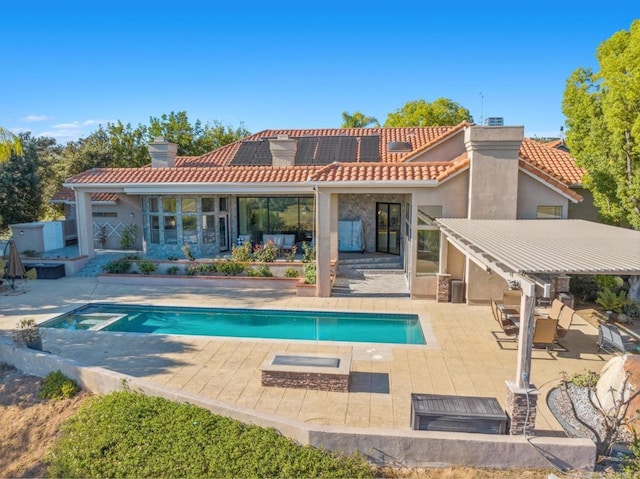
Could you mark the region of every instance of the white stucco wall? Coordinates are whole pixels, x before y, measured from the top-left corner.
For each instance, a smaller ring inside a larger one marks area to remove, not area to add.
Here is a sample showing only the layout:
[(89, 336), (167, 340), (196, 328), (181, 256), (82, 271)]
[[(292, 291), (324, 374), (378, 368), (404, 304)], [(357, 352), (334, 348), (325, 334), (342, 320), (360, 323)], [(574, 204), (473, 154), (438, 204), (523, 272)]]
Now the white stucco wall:
[(517, 219), (537, 219), (537, 206), (562, 206), (562, 218), (567, 218), (569, 200), (564, 196), (548, 187), (529, 175), (521, 171), (518, 176), (518, 200)]

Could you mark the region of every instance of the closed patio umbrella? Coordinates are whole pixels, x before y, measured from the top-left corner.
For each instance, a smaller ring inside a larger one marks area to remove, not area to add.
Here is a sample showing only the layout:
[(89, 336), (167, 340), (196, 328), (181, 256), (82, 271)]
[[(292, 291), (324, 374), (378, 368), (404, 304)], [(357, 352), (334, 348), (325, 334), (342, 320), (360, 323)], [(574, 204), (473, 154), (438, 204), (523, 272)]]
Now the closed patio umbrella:
[[(14, 288), (14, 282), (16, 278), (23, 278), (26, 273), (25, 269), (16, 246), (14, 240), (9, 240), (8, 244), (9, 252), (8, 258), (5, 267), (5, 273), (6, 277), (10, 280), (11, 287)], [(6, 251), (5, 256), (6, 258)]]

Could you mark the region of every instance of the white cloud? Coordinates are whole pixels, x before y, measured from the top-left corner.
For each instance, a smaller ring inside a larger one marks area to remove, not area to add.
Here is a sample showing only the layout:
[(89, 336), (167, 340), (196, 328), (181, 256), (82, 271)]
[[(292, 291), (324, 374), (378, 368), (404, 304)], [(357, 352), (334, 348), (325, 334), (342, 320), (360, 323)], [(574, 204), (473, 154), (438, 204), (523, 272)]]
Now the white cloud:
[(45, 115), (31, 114), (33, 115), (28, 115), (22, 118), (21, 120), (25, 122), (38, 122), (50, 120), (51, 118)]
[(50, 127), (57, 129), (79, 129), (80, 127), (80, 122), (76, 121), (69, 123), (62, 123), (53, 125)]

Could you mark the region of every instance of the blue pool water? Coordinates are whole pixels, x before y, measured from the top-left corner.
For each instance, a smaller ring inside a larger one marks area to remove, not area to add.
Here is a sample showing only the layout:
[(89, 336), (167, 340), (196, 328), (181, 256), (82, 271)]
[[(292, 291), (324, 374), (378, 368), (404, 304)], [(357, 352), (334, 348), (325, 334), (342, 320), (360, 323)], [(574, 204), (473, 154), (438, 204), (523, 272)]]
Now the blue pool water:
[(304, 340), (363, 342), (405, 344), (426, 344), (418, 316), (411, 314), (388, 314), (337, 312), (269, 310), (220, 308), (206, 308), (141, 306), (94, 303), (85, 306), (43, 323), (42, 327), (144, 333), (237, 337)]

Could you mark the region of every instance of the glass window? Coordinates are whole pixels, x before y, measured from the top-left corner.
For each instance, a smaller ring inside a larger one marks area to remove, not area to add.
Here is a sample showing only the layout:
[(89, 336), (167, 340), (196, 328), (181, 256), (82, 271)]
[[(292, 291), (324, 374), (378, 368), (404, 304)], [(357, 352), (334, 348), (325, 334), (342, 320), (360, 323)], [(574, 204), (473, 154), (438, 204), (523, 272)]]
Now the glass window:
[(298, 198), (269, 198), (269, 233), (296, 233), (298, 230), (299, 221)]
[(202, 218), (203, 243), (211, 243), (215, 242), (215, 215), (203, 215)]
[(160, 244), (160, 217), (156, 215), (150, 215), (150, 242), (154, 244)]
[(417, 274), (433, 274), (438, 273), (439, 269), (440, 241), (440, 231), (437, 229), (431, 229), (427, 230), (417, 230), (417, 257), (416, 270)]
[(175, 216), (164, 216), (164, 244), (177, 244), (177, 224)]
[(299, 229), (302, 236), (299, 240), (309, 242), (313, 239), (313, 235), (315, 219), (314, 198), (299, 198)]
[(194, 215), (182, 215), (182, 229), (183, 243), (198, 244), (197, 231), (197, 217)]
[(158, 198), (149, 198), (149, 211), (152, 212), (158, 212), (159, 210), (159, 206)]
[(537, 209), (536, 219), (562, 219), (562, 210), (563, 210), (562, 206), (538, 206)]
[(184, 213), (195, 213), (196, 211), (196, 199), (194, 198), (182, 198), (181, 203), (181, 211)]
[(210, 197), (204, 197), (201, 199), (202, 211), (203, 212), (214, 212), (214, 205), (215, 203), (214, 198)]
[(92, 213), (92, 217), (111, 218), (117, 218), (118, 216), (117, 212), (99, 212), (93, 211)]
[(177, 211), (176, 204), (176, 198), (163, 198), (162, 201), (163, 211), (166, 213), (174, 213)]
[(251, 235), (252, 241), (261, 241), (263, 233), (268, 232), (268, 203), (267, 198), (248, 198), (238, 198), (238, 222), (239, 230), (238, 234), (245, 235)]
[[(219, 211), (224, 212), (228, 211), (227, 210), (227, 198), (225, 197), (220, 197), (219, 200)], [(203, 211), (213, 211), (211, 210), (205, 210), (203, 205)]]
[(418, 206), (417, 223), (419, 225), (434, 225), (433, 220), (437, 218), (442, 217), (442, 206)]

